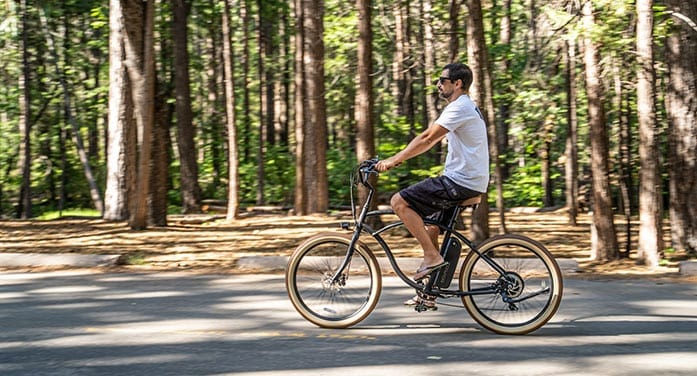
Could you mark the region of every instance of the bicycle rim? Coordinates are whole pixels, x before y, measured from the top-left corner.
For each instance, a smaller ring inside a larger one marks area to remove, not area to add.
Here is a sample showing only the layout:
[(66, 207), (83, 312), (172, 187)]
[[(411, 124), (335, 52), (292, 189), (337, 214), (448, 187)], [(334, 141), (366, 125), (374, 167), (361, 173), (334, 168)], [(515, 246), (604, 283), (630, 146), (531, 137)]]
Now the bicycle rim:
[(460, 277), (460, 287), (469, 291), (488, 288), (496, 292), (488, 294), (466, 296), (461, 299), (473, 319), (486, 328), (500, 334), (526, 334), (539, 328), (549, 321), (559, 307), (562, 295), (562, 278), (558, 265), (550, 253), (539, 243), (525, 237), (514, 235), (503, 235), (492, 238), (481, 244), (480, 253), (489, 257), (506, 272), (502, 275), (498, 272), (478, 254), (473, 252), (468, 255), (464, 262)]
[(350, 240), (341, 235), (321, 235), (310, 239), (297, 248), (290, 258), (286, 274), (286, 286), (291, 301), (297, 311), (307, 320), (321, 327), (334, 328), (343, 328), (357, 324), (370, 314), (377, 303), (381, 289), (380, 269), (374, 256), (360, 241), (356, 247), (352, 259), (337, 281), (333, 281), (333, 277), (344, 261)]

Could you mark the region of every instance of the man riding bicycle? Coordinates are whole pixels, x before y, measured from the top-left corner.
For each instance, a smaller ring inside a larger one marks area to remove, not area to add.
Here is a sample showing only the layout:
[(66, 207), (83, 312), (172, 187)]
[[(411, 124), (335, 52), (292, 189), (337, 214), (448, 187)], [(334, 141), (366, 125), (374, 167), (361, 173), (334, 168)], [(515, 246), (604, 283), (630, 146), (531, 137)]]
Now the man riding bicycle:
[(390, 202), (393, 209), (423, 249), (423, 261), (413, 278), (418, 281), (448, 264), (440, 254), (437, 239), (439, 232), (437, 227), (424, 225), (423, 218), (429, 216), (439, 221), (445, 221), (452, 216), (452, 212), (462, 201), (482, 194), (487, 191), (489, 179), (489, 157), (486, 124), (480, 111), (468, 95), (473, 79), (472, 71), (467, 65), (460, 63), (452, 63), (445, 66), (437, 82), (440, 97), (448, 102), (438, 119), (422, 133), (414, 138), (403, 150), (388, 158), (378, 162), (376, 169), (382, 173), (429, 150), (445, 137), (448, 144), (448, 149), (443, 174), (437, 177), (429, 178), (408, 187), (393, 195)]

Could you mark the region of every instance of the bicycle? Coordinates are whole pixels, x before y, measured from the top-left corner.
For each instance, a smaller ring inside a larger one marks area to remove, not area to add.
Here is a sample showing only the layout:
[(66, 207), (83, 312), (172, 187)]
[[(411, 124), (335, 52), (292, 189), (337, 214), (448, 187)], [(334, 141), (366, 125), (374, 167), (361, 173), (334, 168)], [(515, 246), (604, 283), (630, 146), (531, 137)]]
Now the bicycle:
[[(476, 246), (453, 227), (461, 211), (478, 206), (480, 197), (466, 200), (457, 207), (446, 226), (429, 219), (424, 219), (425, 225), (438, 226), (441, 232), (440, 251), (448, 265), (433, 272), (423, 280), (415, 281), (408, 277), (399, 266), (393, 251), (386, 240), (389, 232), (404, 226), (399, 220), (376, 229), (371, 228), (366, 219), (394, 214), (392, 210), (368, 210), (376, 189), (369, 181), (369, 176), (379, 174), (374, 168), (377, 158), (361, 163), (357, 169), (358, 182), (351, 181), (352, 210), (354, 222), (352, 233), (321, 233), (306, 240), (295, 249), (289, 259), (286, 271), (285, 282), (290, 301), (303, 318), (320, 327), (329, 328), (346, 328), (357, 324), (367, 317), (377, 305), (382, 288), (381, 269), (374, 252), (366, 243), (370, 239), (382, 249), (397, 276), (405, 283), (416, 290), (419, 298), (436, 297), (440, 299), (459, 297), (471, 317), (484, 328), (499, 334), (526, 334), (538, 329), (552, 318), (561, 303), (563, 284), (560, 268), (551, 253), (540, 243), (524, 236), (509, 234), (493, 236)], [(356, 217), (357, 207), (353, 198), (353, 186), (359, 183), (368, 189), (367, 198)], [(470, 249), (463, 261), (459, 272), (457, 289), (449, 288), (464, 243)], [(414, 306), (417, 312), (427, 311), (426, 299), (422, 299)], [(350, 229), (350, 224), (342, 223), (343, 229)]]

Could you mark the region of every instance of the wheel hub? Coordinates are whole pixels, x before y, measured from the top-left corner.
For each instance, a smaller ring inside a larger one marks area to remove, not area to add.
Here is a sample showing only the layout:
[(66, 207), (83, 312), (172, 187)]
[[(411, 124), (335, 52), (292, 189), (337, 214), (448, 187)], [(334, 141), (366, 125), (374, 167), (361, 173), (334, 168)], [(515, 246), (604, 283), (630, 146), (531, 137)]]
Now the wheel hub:
[(500, 278), (499, 282), (501, 286), (503, 292), (510, 298), (515, 298), (519, 297), (522, 293), (524, 289), (524, 281), (522, 277), (518, 274), (513, 272), (508, 272)]
[(330, 272), (325, 272), (322, 281), (323, 289), (332, 293), (336, 293), (341, 292), (345, 283), (345, 275), (342, 274), (338, 280), (334, 281), (334, 274)]

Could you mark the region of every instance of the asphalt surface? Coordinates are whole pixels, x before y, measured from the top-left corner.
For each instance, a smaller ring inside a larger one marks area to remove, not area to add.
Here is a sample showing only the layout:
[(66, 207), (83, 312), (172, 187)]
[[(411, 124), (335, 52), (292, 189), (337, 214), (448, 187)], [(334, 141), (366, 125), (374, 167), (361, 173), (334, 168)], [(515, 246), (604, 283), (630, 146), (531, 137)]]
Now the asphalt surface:
[(566, 278), (562, 306), (552, 321), (538, 331), (524, 336), (503, 336), (490, 333), (476, 324), (454, 299), (444, 301), (456, 306), (441, 305), (439, 310), (419, 314), (400, 303), (413, 293), (394, 277), (385, 277), (382, 297), (375, 311), (355, 328), (340, 330), (318, 329), (302, 319), (288, 302), (281, 274), (204, 275), (189, 273), (116, 273), (87, 270), (68, 270), (38, 273), (0, 272), (0, 375), (417, 375), (475, 374), (480, 375), (697, 375), (697, 284), (628, 280), (588, 281)]

